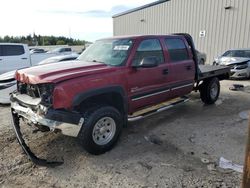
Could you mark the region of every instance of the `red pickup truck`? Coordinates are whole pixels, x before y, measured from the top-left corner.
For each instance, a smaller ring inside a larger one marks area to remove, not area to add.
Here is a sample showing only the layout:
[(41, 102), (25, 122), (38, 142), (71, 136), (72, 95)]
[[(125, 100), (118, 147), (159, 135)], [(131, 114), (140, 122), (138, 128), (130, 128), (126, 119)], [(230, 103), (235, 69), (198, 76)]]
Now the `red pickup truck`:
[(16, 71), (17, 91), (11, 94), (11, 108), (14, 128), (19, 142), (26, 153), (34, 163), (42, 165), (49, 164), (46, 160), (37, 158), (31, 151), (23, 139), (19, 124), (20, 118), (40, 131), (59, 131), (63, 134), (78, 137), (80, 144), (91, 154), (101, 154), (111, 149), (117, 141), (123, 126), (126, 126), (128, 121), (136, 120), (169, 108), (188, 99), (184, 96), (194, 90), (200, 92), (201, 100), (207, 104), (212, 104), (217, 100), (220, 90), (219, 80), (228, 78), (230, 71), (228, 67), (212, 66), (198, 66), (197, 57), (192, 38), (189, 34), (176, 34), (172, 35), (160, 35), (117, 37), (98, 40), (79, 56), (78, 60), (61, 63), (56, 65), (51, 64)]

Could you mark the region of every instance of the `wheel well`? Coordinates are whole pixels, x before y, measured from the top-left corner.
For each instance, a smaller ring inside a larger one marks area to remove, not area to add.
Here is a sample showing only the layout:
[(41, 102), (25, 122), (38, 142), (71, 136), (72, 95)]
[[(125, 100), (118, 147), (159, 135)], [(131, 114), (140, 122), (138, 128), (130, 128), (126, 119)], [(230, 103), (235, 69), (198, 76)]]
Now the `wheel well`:
[(125, 111), (124, 104), (124, 100), (122, 96), (119, 93), (115, 92), (112, 92), (108, 93), (100, 94), (93, 96), (89, 97), (80, 103), (81, 104), (77, 107), (77, 111), (79, 111), (83, 112), (88, 108), (95, 106), (103, 105), (107, 105), (115, 107), (116, 109), (122, 113), (126, 112)]
[(230, 77), (229, 73), (224, 73), (226, 74), (219, 75), (216, 77), (220, 80), (229, 79)]

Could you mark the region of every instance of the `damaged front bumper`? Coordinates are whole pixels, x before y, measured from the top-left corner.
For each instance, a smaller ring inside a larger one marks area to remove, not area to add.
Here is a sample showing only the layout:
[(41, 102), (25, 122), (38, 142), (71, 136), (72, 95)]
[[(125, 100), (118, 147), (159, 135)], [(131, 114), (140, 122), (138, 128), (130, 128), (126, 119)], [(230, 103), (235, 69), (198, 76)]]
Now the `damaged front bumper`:
[(235, 69), (231, 69), (231, 76), (229, 77), (233, 78), (237, 78), (235, 79), (240, 78), (246, 78), (250, 77), (250, 67), (247, 67), (249, 68), (239, 70)]
[(12, 124), (17, 137), (18, 141), (21, 146), (23, 150), (27, 155), (30, 160), (35, 164), (41, 166), (48, 166), (53, 167), (58, 166), (62, 164), (64, 163), (60, 161), (50, 161), (52, 162), (45, 160), (47, 159), (43, 159), (36, 157), (36, 156), (30, 149), (25, 142), (23, 138), (22, 134), (20, 130), (20, 120), (17, 114), (12, 110)]
[(41, 126), (47, 128), (47, 130), (60, 132), (65, 135), (76, 137), (78, 134), (84, 121), (80, 114), (71, 112), (68, 112), (64, 110), (60, 110), (50, 109), (46, 110), (46, 113), (42, 114), (39, 108), (43, 105), (40, 105), (40, 99), (36, 99), (29, 97), (31, 96), (15, 93), (11, 94), (11, 103), (12, 123), (19, 142), (21, 146), (24, 151), (33, 162), (38, 165), (45, 166), (56, 166), (62, 164), (62, 162), (49, 162), (43, 159), (39, 159), (34, 155), (26, 144), (22, 136), (20, 129), (20, 118), (24, 119), (28, 123), (37, 126), (37, 127)]

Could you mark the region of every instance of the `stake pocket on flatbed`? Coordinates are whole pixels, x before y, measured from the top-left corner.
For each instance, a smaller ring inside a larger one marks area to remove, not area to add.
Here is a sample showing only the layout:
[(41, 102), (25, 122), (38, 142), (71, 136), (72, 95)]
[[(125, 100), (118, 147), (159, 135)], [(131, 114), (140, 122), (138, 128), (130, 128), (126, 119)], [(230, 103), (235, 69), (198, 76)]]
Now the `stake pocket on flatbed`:
[(207, 104), (213, 104), (218, 98), (220, 91), (219, 81), (228, 78), (230, 71), (229, 67), (209, 66), (198, 66), (197, 57), (192, 38), (189, 34), (176, 34), (172, 35), (157, 35), (135, 36), (117, 37), (98, 40), (79, 56), (77, 63), (71, 61), (53, 65), (46, 65), (16, 71), (17, 91), (11, 95), (11, 110), (13, 118), (13, 123), (19, 142), (26, 153), (35, 164), (42, 165), (48, 165), (47, 161), (38, 159), (31, 151), (25, 143), (20, 132), (19, 120), (23, 119), (28, 124), (42, 131), (60, 131), (64, 134), (77, 137), (81, 145), (91, 154), (101, 154), (113, 148), (121, 133), (122, 127), (127, 125), (128, 120), (136, 120), (167, 109), (187, 100), (185, 96), (194, 90), (200, 92), (201, 100)]

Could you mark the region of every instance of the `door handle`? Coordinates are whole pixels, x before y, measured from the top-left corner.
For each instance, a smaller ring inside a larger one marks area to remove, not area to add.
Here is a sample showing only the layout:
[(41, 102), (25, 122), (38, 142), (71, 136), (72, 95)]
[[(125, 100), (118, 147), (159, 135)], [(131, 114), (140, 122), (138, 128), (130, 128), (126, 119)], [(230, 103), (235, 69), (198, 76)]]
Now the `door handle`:
[(193, 66), (190, 65), (186, 66), (187, 71), (188, 70), (191, 70), (193, 68), (191, 67)]
[(24, 57), (25, 58), (21, 58), (21, 59), (26, 60), (28, 59)]
[(169, 69), (163, 69), (162, 73), (163, 75), (167, 75), (169, 73), (168, 70)]
[(2, 60), (1, 58), (0, 61)]

